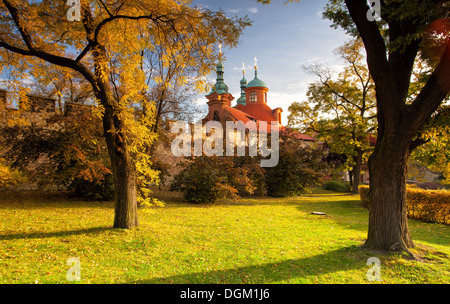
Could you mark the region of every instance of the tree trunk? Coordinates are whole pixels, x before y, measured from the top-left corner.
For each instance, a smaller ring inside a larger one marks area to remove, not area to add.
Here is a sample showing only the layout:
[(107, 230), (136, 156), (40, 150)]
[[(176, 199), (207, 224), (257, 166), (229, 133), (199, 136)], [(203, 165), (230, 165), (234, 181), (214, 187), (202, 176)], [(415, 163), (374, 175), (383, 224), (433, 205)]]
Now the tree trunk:
[(408, 145), (402, 144), (400, 140), (389, 140), (385, 139), (378, 142), (374, 152), (369, 159), (370, 185), (369, 224), (368, 236), (365, 245), (371, 249), (391, 251), (398, 251), (407, 250), (414, 246), (409, 233), (408, 225), (406, 199), (406, 179), (408, 152)]
[(127, 139), (123, 131), (125, 127), (123, 121), (118, 115), (120, 110), (110, 87), (109, 78), (104, 76), (109, 74), (108, 65), (106, 61), (107, 57), (105, 47), (96, 43), (92, 49), (96, 79), (97, 80), (93, 88), (96, 96), (104, 107), (103, 122), (104, 135), (107, 146), (114, 178), (115, 204), (115, 215), (113, 227), (127, 229), (138, 226), (137, 209), (137, 199), (135, 163), (127, 148)]
[(134, 169), (134, 164), (128, 159), (130, 155), (118, 155), (110, 160), (114, 163), (113, 167), (114, 175), (115, 199), (115, 207), (114, 228), (120, 228), (129, 229), (138, 226), (137, 205), (136, 180), (136, 175)]
[(349, 179), (349, 183), (351, 188), (353, 187), (353, 170), (348, 170)]
[(129, 229), (138, 226), (137, 208), (136, 175), (134, 162), (126, 148), (126, 144), (120, 131), (116, 133), (112, 132), (114, 126), (118, 130), (121, 123), (111, 108), (106, 108), (103, 120), (103, 126), (114, 178), (115, 202), (115, 209), (114, 228), (120, 228)]
[(363, 154), (361, 148), (358, 148), (356, 149), (357, 155), (355, 159), (355, 165), (353, 169), (353, 178), (352, 193), (355, 194), (359, 194), (359, 188), (361, 177), (362, 158)]

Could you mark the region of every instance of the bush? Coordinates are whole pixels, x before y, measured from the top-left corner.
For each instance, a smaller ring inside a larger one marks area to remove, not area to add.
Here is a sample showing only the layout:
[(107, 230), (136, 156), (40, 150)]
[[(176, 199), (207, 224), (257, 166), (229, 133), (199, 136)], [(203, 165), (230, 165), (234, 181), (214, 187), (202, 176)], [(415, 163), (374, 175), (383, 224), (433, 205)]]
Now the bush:
[[(409, 218), (430, 222), (445, 224), (450, 224), (450, 192), (446, 190), (428, 190), (412, 187), (407, 187), (407, 214)], [(368, 186), (360, 186), (360, 196), (362, 204), (364, 207), (368, 208), (370, 201), (370, 191)]]
[(72, 182), (68, 188), (73, 190), (76, 196), (88, 200), (93, 200), (108, 201), (114, 199), (114, 183), (112, 174), (107, 174), (103, 180), (93, 180), (89, 181), (82, 178), (75, 178)]
[(363, 185), (362, 184), (359, 188), (360, 199), (362, 203), (362, 206), (366, 208), (369, 208), (370, 193), (370, 189), (369, 186)]
[(265, 180), (268, 195), (278, 197), (297, 196), (308, 192), (322, 182), (322, 172), (326, 166), (324, 151), (319, 147), (303, 146), (301, 141), (290, 134), (280, 131), (279, 159), (277, 166), (266, 168)]
[(334, 180), (330, 180), (332, 181), (328, 181), (323, 184), (323, 189), (338, 192), (350, 192), (351, 188), (349, 183), (345, 182), (336, 181)]
[(21, 172), (15, 169), (12, 169), (8, 166), (4, 164), (3, 163), (4, 160), (0, 159), (0, 188), (7, 187), (12, 185), (16, 185), (26, 181), (26, 179)]
[(432, 222), (446, 224), (450, 224), (450, 192), (446, 190), (435, 190), (413, 189), (407, 189), (407, 205), (408, 217), (428, 222)]
[(210, 157), (204, 156), (193, 158), (193, 161), (181, 164), (183, 168), (181, 172), (176, 175), (170, 187), (170, 191), (180, 191), (184, 193), (184, 197), (188, 202), (200, 204), (212, 203), (221, 198), (238, 198), (238, 192), (252, 193), (255, 189), (246, 169), (242, 167), (237, 167), (234, 162), (234, 157), (220, 157), (214, 156)]

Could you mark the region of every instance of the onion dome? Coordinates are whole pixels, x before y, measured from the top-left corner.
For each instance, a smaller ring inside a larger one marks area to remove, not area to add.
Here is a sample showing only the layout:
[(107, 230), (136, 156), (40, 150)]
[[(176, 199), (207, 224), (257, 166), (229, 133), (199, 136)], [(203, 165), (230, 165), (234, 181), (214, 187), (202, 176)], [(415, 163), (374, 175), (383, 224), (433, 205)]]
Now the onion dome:
[(266, 84), (261, 80), (257, 77), (257, 69), (255, 66), (255, 78), (253, 80), (248, 83), (247, 88), (254, 87), (262, 87), (267, 88)]
[(246, 97), (245, 90), (247, 86), (247, 80), (245, 78), (245, 72), (243, 69), (243, 77), (240, 81), (241, 95), (237, 100), (237, 104), (247, 105), (246, 104)]
[(228, 94), (228, 87), (224, 82), (223, 73), (224, 75), (224, 66), (222, 62), (220, 60), (216, 67), (217, 74), (216, 83), (213, 87), (211, 91), (208, 95), (214, 93), (214, 92), (218, 94)]

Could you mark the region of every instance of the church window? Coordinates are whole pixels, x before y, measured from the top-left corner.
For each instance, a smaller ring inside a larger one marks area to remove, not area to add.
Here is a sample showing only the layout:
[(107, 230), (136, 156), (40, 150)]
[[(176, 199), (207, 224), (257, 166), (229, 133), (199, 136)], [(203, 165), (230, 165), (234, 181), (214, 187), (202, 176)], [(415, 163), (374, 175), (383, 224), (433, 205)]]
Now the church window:
[(249, 102), (256, 102), (257, 100), (257, 96), (256, 92), (250, 92), (249, 98)]

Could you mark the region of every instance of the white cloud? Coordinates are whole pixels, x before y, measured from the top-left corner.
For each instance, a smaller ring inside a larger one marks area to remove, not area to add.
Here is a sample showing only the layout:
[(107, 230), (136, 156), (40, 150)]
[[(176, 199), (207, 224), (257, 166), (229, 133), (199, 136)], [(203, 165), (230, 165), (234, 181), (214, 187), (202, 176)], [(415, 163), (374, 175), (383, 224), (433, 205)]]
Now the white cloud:
[(253, 14), (258, 13), (258, 8), (256, 7), (252, 7), (247, 9), (249, 13)]
[(227, 11), (230, 13), (236, 14), (242, 9), (228, 9)]
[(322, 13), (324, 12), (320, 11), (316, 11), (315, 15), (319, 18), (322, 19), (323, 17)]

